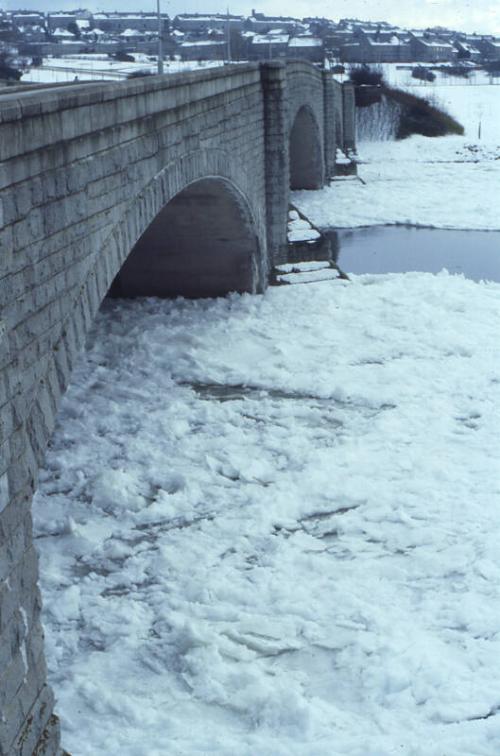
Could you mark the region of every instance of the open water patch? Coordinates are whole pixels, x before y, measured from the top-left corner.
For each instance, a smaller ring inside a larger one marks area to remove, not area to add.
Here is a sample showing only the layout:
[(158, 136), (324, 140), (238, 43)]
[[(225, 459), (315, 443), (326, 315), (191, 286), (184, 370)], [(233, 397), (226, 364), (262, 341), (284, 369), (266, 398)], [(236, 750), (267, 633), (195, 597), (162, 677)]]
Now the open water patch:
[(328, 229), (323, 232), (330, 239), (334, 256), (340, 268), (347, 273), (361, 274), (366, 273), (401, 273), (413, 271), (437, 273), (446, 268), (451, 274), (461, 274), (475, 281), (486, 280), (500, 282), (500, 231), (471, 231), (428, 228), (409, 226), (374, 226), (351, 229)]

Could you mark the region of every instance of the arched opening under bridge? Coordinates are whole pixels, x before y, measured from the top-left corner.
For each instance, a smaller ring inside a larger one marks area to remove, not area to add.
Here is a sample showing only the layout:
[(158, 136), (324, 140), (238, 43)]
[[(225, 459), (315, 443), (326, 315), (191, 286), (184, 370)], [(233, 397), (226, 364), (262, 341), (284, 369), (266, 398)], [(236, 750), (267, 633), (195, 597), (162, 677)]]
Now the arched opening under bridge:
[(180, 296), (191, 298), (223, 296), (229, 292), (253, 292), (258, 288), (259, 244), (247, 201), (230, 181), (217, 177), (209, 177), (195, 181), (177, 194), (165, 205), (135, 244), (111, 286), (109, 296), (122, 297), (156, 296), (162, 298)]
[(318, 189), (322, 187), (324, 182), (324, 173), (320, 131), (314, 115), (309, 107), (303, 106), (299, 110), (295, 118), (290, 134), (290, 186), (292, 190), (303, 189)]

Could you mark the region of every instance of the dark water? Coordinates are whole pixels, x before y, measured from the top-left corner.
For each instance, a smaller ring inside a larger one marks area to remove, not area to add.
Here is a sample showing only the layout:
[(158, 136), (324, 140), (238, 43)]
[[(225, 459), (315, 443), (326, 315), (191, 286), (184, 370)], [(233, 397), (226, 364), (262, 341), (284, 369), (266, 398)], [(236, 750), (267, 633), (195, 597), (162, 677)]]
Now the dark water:
[(376, 226), (367, 228), (330, 230), (323, 232), (330, 238), (333, 250), (337, 252), (337, 260), (339, 267), (347, 273), (378, 273), (419, 271), (436, 273), (445, 268), (451, 273), (459, 273), (474, 280), (490, 280), (500, 282), (500, 232), (447, 230), (401, 226)]

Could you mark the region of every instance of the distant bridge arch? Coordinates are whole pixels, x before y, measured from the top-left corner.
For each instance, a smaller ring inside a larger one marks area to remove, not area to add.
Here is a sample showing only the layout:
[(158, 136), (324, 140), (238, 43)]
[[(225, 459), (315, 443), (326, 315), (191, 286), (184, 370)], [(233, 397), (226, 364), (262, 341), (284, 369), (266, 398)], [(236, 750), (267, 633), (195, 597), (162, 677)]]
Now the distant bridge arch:
[(320, 189), (324, 183), (324, 163), (320, 129), (313, 112), (308, 105), (304, 105), (298, 110), (290, 132), (290, 186), (291, 190), (300, 189)]

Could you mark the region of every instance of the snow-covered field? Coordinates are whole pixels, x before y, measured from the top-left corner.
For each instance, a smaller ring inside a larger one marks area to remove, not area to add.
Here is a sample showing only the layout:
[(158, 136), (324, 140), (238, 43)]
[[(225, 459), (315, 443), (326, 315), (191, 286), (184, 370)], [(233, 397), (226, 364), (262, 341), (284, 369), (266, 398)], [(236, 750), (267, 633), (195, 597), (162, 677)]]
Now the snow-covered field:
[(358, 173), (365, 183), (356, 180), (337, 182), (319, 192), (302, 191), (293, 193), (293, 203), (319, 227), (351, 227), (394, 223), (451, 228), (491, 230), (500, 228), (499, 196), (500, 184), (500, 85), (488, 84), (486, 76), (476, 85), (453, 79), (451, 83), (439, 74), (438, 84), (411, 84), (407, 71), (386, 65), (386, 75), (389, 82), (411, 90), (420, 96), (429, 96), (459, 120), (465, 128), (465, 135), (433, 139), (417, 136), (401, 141), (366, 142), (360, 144)]
[[(64, 402), (33, 508), (39, 549), (50, 677), (58, 698), (65, 747), (75, 756), (290, 756), (497, 756), (500, 751), (500, 548), (498, 433), (500, 422), (500, 286), (445, 274), (408, 273), (272, 288), (262, 296), (236, 295), (208, 301), (113, 300), (104, 306)], [(460, 224), (459, 207), (450, 208), (449, 187), (443, 185), (426, 199), (429, 214), (437, 201), (443, 214)], [(426, 150), (414, 139), (414, 159), (449, 154), (448, 139), (428, 141)], [(355, 195), (360, 222), (370, 223), (369, 192)], [(398, 219), (397, 192), (386, 191), (385, 218)], [(478, 208), (489, 207), (491, 184), (475, 187)], [(418, 171), (413, 178), (412, 191), (425, 196)], [(343, 182), (341, 191), (365, 191), (360, 183)]]
[[(22, 82), (35, 83), (53, 83), (74, 81), (76, 76), (81, 81), (91, 81), (125, 79), (128, 75), (138, 71), (147, 71), (153, 74), (157, 73), (157, 64), (149, 55), (134, 53), (135, 62), (125, 62), (117, 61), (101, 54), (82, 54), (56, 58), (51, 57), (44, 59), (43, 66), (31, 68), (22, 77)], [(223, 65), (221, 61), (175, 61), (164, 60), (164, 73), (176, 73)]]

